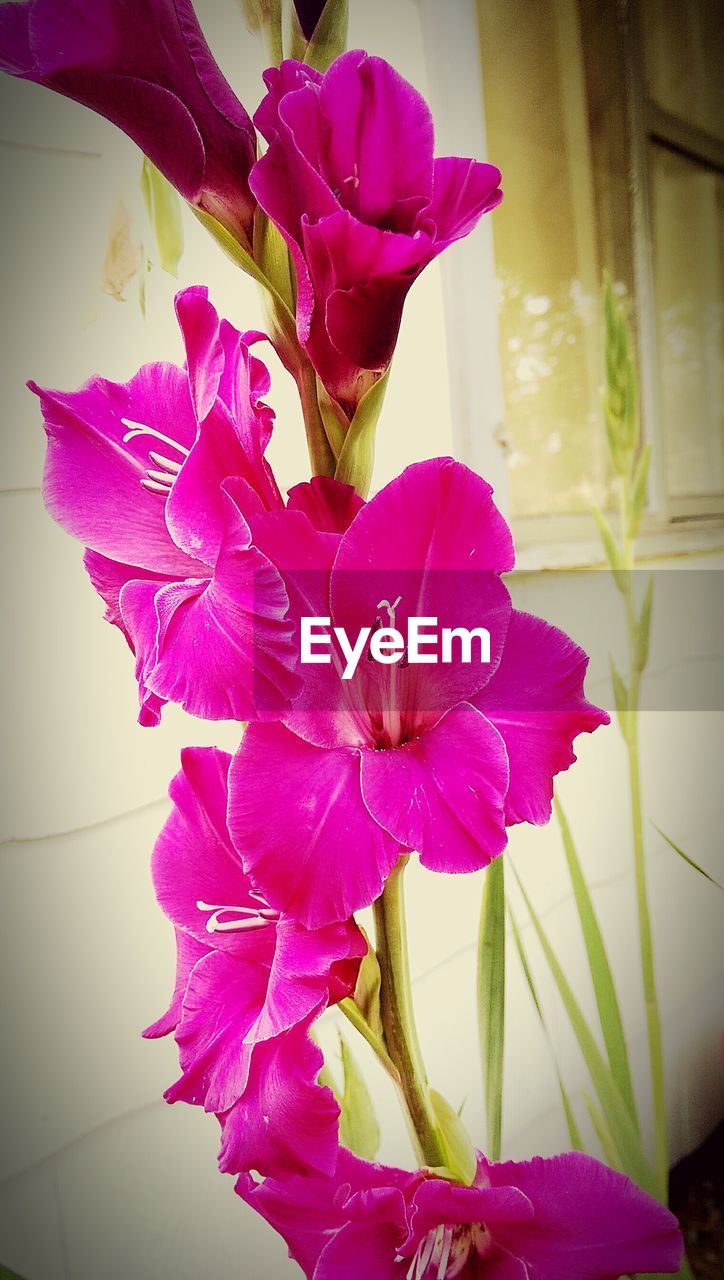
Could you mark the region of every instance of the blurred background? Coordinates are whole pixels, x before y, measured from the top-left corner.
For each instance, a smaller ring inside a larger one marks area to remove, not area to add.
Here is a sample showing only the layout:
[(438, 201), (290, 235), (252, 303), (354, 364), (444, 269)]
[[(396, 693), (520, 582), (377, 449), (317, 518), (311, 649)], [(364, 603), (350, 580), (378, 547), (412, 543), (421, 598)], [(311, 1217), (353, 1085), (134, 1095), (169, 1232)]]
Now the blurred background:
[[(2, 468), (3, 706), (0, 950), (2, 973), (2, 1141), (0, 1155), (0, 1261), (28, 1280), (193, 1280), (294, 1276), (282, 1243), (238, 1201), (215, 1167), (217, 1133), (214, 1119), (160, 1097), (178, 1070), (173, 1042), (143, 1043), (139, 1032), (166, 1007), (175, 963), (172, 931), (152, 897), (148, 855), (167, 810), (166, 787), (186, 743), (237, 747), (238, 726), (192, 721), (172, 706), (155, 732), (136, 726), (132, 661), (84, 576), (80, 550), (44, 513), (39, 490), (45, 444), (38, 409), (25, 380), (72, 389), (94, 372), (124, 381), (146, 360), (182, 358), (171, 300), (181, 285), (207, 282), (216, 307), (242, 329), (264, 326), (255, 285), (230, 264), (187, 212), (177, 279), (160, 268), (140, 192), (141, 156), (132, 144), (91, 113), (36, 86), (5, 78), (0, 85), (3, 186)], [(503, 169), (505, 202), (473, 235), (425, 272), (410, 294), (379, 432), (374, 489), (415, 459), (451, 452), (492, 480), (520, 550), (512, 587), (518, 605), (544, 614), (596, 649), (588, 696), (610, 706), (605, 649), (625, 645), (616, 602), (587, 570), (602, 564), (589, 504), (613, 504), (600, 404), (603, 371), (600, 282), (605, 267), (629, 308), (637, 349), (644, 429), (653, 449), (652, 478), (640, 552), (652, 568), (708, 575), (696, 598), (720, 606), (724, 554), (724, 451), (722, 443), (722, 80), (716, 56), (724, 6), (714, 0), (459, 0), (351, 0), (350, 44), (387, 57), (431, 101), (440, 152), (488, 157)], [(698, 1147), (724, 1111), (721, 894), (675, 856), (652, 822), (722, 879), (722, 760), (721, 609), (685, 612), (678, 644), (654, 620), (648, 706), (641, 727), (647, 849), (674, 1159)], [(410, 874), (410, 932), (418, 1020), (431, 1079), (462, 1113), (477, 1144), (486, 1142), (475, 1014), (475, 946), (482, 878), (434, 878), (415, 867)], [(646, 1100), (648, 1077), (633, 884), (625, 750), (615, 726), (579, 743), (579, 762), (559, 787), (610, 946), (640, 1097)], [(522, 975), (510, 958), (503, 1150), (508, 1157), (553, 1153), (568, 1146), (554, 1066)], [(588, 1014), (595, 1008), (557, 828), (512, 831), (509, 851)], [(248, 109), (259, 101), (264, 57), (234, 0), (196, 0), (197, 12), (222, 69)], [(277, 426), (269, 455), (283, 489), (309, 474), (294, 387), (270, 352)], [(586, 1083), (585, 1069), (523, 913), (521, 923), (561, 1068), (577, 1106)], [(412, 1159), (394, 1095), (361, 1042), (353, 1051), (368, 1080), (383, 1130), (382, 1158), (407, 1165)], [(322, 1030), (333, 1068), (338, 1051), (336, 1014)], [(711, 699), (681, 695), (694, 679)]]

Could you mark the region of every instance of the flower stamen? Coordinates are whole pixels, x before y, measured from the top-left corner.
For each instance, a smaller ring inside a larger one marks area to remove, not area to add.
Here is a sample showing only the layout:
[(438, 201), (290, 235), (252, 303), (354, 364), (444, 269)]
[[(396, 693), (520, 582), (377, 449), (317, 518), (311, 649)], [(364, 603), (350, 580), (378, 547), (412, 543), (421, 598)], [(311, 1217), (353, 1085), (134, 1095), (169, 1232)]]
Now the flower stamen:
[(196, 906), (199, 911), (212, 913), (206, 923), (207, 933), (222, 932), (251, 931), (259, 929), (278, 919), (278, 913), (269, 907), (257, 893), (253, 892), (250, 896), (259, 902), (260, 906), (240, 906), (220, 904), (209, 904), (201, 900), (196, 901)]

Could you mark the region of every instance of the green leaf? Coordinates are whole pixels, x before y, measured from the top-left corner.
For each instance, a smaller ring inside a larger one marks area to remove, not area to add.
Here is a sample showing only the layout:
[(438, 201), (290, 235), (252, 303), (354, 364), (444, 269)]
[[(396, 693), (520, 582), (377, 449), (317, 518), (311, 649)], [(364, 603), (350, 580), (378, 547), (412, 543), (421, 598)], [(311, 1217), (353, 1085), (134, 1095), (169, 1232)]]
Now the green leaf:
[(483, 1068), (486, 1106), (488, 1154), (493, 1161), (499, 1161), (501, 1152), (505, 1017), (505, 890), (503, 857), (492, 861), (485, 872), (478, 944), (477, 992), (479, 1034)]
[(379, 1128), (369, 1093), (363, 1077), (346, 1042), (340, 1032), (340, 1045), (344, 1075), (344, 1090), (340, 1106), (340, 1142), (356, 1155), (365, 1160), (373, 1160), (379, 1148), (380, 1134)]
[(666, 842), (686, 863), (717, 888), (724, 892), (724, 886), (712, 876), (687, 854), (669, 837), (654, 823), (653, 825), (658, 833)]
[(561, 1074), (552, 1040), (547, 1026), (522, 939), (515, 917), (509, 907), (508, 912), (514, 940), (522, 970), (525, 978), (549, 1048), (556, 1073), (561, 1100), (570, 1138), (572, 1149), (582, 1151), (584, 1150), (574, 1111)]
[(11, 1270), (2, 1264), (0, 1264), (0, 1280), (23, 1280), (23, 1277), (19, 1276), (19, 1274)]
[(599, 1108), (589, 1094), (583, 1091), (584, 1101), (595, 1132), (598, 1138), (606, 1163), (612, 1168), (621, 1172), (625, 1172), (622, 1168), (616, 1147), (605, 1119)]
[(477, 1157), (474, 1147), (458, 1114), (440, 1093), (431, 1088), (429, 1094), (434, 1113), (444, 1138), (448, 1156), (447, 1167), (454, 1176), (469, 1187), (477, 1175)]
[(347, 432), (338, 460), (335, 476), (339, 481), (352, 485), (362, 497), (366, 497), (371, 480), (374, 457), (375, 435), (389, 376), (389, 368), (384, 375), (370, 387), (360, 402)]
[(384, 1043), (384, 1032), (381, 1013), (380, 997), (381, 985), (381, 970), (376, 952), (368, 941), (368, 950), (361, 963), (354, 994), (354, 1001), (372, 1032)]
[(340, 456), (350, 424), (339, 403), (330, 396), (319, 378), (316, 378), (316, 384), (318, 405), (327, 438), (336, 460)]
[(651, 456), (651, 444), (646, 442), (641, 451), (635, 466), (630, 489), (628, 506), (627, 535), (631, 540), (635, 539), (639, 531), (645, 508), (647, 492), (647, 485)]
[(348, 34), (348, 0), (327, 0), (311, 39), (307, 45), (294, 11), (292, 17), (293, 22), (292, 41), (292, 56), (321, 72), (325, 72), (333, 61), (346, 49)]
[(622, 1166), (628, 1175), (644, 1190), (664, 1202), (667, 1190), (658, 1180), (643, 1149), (634, 1121), (550, 944), (547, 936), (515, 869), (516, 878), (550, 969), (585, 1061), (603, 1113), (616, 1146)]
[(583, 937), (611, 1073), (638, 1129), (635, 1100), (626, 1041), (619, 1003), (602, 933), (564, 811), (556, 797), (554, 807), (560, 829)]
[(175, 190), (148, 158), (144, 156), (141, 174), (141, 186), (147, 213), (155, 237), (161, 268), (176, 277), (180, 259), (184, 249), (184, 236), (180, 198)]
[(270, 65), (276, 66), (280, 64), (283, 58), (281, 9), (281, 0), (241, 0), (241, 4), (245, 17), (248, 29), (253, 33), (257, 34), (261, 32), (264, 36)]
[(619, 590), (626, 591), (626, 578), (622, 558), (611, 527), (606, 518), (598, 507), (594, 506), (592, 509), (607, 560)]
[(613, 659), (609, 656), (610, 671), (614, 694), (615, 703), (620, 729), (626, 739), (628, 731), (629, 697), (628, 689), (616, 668)]
[(648, 660), (650, 643), (650, 634), (653, 598), (653, 578), (649, 578), (640, 616), (637, 623), (636, 632), (635, 660), (636, 668), (641, 673), (645, 668)]

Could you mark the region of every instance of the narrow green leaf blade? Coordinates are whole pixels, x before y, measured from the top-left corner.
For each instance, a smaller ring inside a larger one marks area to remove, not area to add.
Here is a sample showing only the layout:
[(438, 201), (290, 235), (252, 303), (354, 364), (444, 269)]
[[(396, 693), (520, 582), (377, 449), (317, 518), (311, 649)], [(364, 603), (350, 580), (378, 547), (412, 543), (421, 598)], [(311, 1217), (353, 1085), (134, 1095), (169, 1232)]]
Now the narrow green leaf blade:
[(599, 1102), (617, 1149), (623, 1169), (643, 1190), (665, 1202), (666, 1190), (659, 1182), (642, 1147), (641, 1141), (630, 1113), (553, 950), (547, 936), (518, 875), (514, 873), (539, 940), (590, 1074)]
[(499, 1161), (501, 1152), (505, 1019), (505, 890), (503, 858), (497, 858), (490, 864), (485, 873), (479, 935), (477, 988), (479, 1032), (484, 1078), (488, 1152), (492, 1161)]
[(637, 670), (642, 673), (648, 661), (650, 642), (650, 634), (653, 598), (653, 578), (649, 578), (645, 595), (640, 615), (638, 619), (636, 633), (636, 651), (635, 656)]
[(658, 827), (656, 824), (652, 824), (658, 833), (666, 842), (682, 859), (685, 862), (707, 880), (724, 893), (724, 886), (711, 875), (703, 868)]
[(510, 908), (508, 914), (519, 960), (552, 1057), (556, 1073), (561, 1100), (572, 1148), (583, 1152), (584, 1148), (571, 1102), (561, 1074), (552, 1040), (547, 1026), (517, 922)]
[(340, 1045), (344, 1075), (344, 1090), (340, 1106), (340, 1142), (361, 1159), (373, 1160), (379, 1148), (380, 1133), (372, 1102), (365, 1081), (345, 1040), (340, 1033)]
[(589, 1094), (583, 1091), (584, 1101), (595, 1132), (600, 1144), (606, 1163), (613, 1169), (623, 1172), (617, 1149), (605, 1119), (599, 1108)]
[(599, 508), (594, 506), (592, 510), (607, 560), (617, 586), (621, 592), (626, 589), (626, 578), (621, 554), (609, 522)]
[(327, 0), (311, 39), (305, 51), (303, 60), (309, 65), (322, 73), (326, 71), (334, 59), (344, 52), (347, 46), (349, 17), (348, 0)]
[(560, 803), (556, 797), (554, 807), (560, 829), (583, 937), (610, 1069), (638, 1131), (637, 1113), (624, 1028), (618, 998), (602, 933), (567, 819)]

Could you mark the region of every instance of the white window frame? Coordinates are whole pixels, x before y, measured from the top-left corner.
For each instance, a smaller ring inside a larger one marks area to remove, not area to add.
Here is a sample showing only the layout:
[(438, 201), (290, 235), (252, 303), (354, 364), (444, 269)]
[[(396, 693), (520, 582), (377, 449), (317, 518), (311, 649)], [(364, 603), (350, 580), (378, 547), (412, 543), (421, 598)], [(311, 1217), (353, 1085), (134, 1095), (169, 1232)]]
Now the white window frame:
[[(632, 222), (643, 432), (653, 445), (649, 504), (638, 546), (641, 560), (724, 549), (724, 516), (708, 514), (706, 499), (670, 500), (666, 494), (659, 394), (650, 195), (647, 148), (652, 136), (695, 158), (710, 159), (710, 138), (652, 105), (644, 90), (636, 0), (626, 0), (626, 16), (629, 26), (626, 70), (631, 151)], [(484, 219), (475, 234), (441, 258), (447, 333), (451, 409), (457, 455), (493, 483), (497, 502), (506, 517), (510, 517), (502, 369), (500, 355), (492, 220)], [(430, 104), (435, 118), (437, 154), (462, 154), (488, 159), (476, 0), (454, 0), (454, 4), (441, 5), (438, 0), (418, 0), (428, 74)], [(520, 569), (596, 566), (605, 562), (591, 516), (573, 515), (520, 518), (514, 524)], [(456, 94), (456, 82), (465, 88)], [(722, 162), (719, 148), (715, 164)]]

